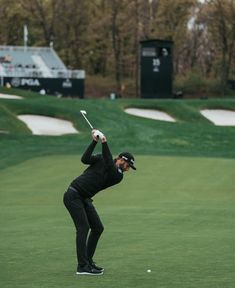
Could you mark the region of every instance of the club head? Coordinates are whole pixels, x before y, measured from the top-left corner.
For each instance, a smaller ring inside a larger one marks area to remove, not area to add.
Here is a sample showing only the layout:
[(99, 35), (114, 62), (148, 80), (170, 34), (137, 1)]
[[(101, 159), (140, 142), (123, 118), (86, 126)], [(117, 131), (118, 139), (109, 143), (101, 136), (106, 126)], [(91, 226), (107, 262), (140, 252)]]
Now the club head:
[(85, 115), (87, 114), (85, 110), (80, 110), (81, 115), (82, 114), (86, 114)]

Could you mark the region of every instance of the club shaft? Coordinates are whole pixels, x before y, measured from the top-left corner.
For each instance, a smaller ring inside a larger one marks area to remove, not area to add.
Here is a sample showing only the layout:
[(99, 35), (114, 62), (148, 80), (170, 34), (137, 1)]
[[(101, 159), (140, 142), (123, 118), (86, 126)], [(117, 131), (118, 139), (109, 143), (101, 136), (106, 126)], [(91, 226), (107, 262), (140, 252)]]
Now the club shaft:
[(82, 114), (84, 118), (87, 122), (91, 128), (92, 129), (94, 129), (92, 125), (87, 118), (83, 113), (80, 114)]

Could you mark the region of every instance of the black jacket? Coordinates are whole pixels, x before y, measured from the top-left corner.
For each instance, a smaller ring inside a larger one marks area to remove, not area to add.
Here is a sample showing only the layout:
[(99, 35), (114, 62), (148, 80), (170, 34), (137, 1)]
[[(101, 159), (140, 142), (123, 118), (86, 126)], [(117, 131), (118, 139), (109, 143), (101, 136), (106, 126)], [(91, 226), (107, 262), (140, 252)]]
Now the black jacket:
[(84, 164), (90, 165), (82, 174), (72, 181), (71, 186), (76, 189), (83, 198), (90, 198), (100, 191), (106, 188), (114, 185), (120, 182), (123, 178), (123, 173), (121, 169), (117, 168), (110, 152), (107, 142), (102, 143), (102, 154), (92, 155), (92, 153), (97, 143), (97, 142), (93, 140), (84, 153), (81, 160)]

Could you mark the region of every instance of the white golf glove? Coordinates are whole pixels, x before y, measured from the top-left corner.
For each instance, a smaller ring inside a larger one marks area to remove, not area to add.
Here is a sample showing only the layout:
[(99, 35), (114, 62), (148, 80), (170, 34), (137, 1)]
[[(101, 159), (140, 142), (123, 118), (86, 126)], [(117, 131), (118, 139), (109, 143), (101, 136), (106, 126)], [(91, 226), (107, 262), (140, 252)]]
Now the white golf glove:
[(101, 140), (104, 136), (104, 135), (101, 131), (97, 130), (95, 130), (94, 135), (94, 136), (100, 138)]

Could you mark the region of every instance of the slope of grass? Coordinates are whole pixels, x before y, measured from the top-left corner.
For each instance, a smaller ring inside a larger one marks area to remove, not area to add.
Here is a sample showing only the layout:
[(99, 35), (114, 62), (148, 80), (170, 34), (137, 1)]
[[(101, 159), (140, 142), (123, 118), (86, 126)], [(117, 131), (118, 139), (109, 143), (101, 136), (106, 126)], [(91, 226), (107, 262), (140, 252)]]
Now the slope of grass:
[[(235, 238), (234, 216), (235, 127), (216, 127), (199, 114), (201, 108), (214, 108), (235, 109), (235, 100), (214, 100), (150, 100), (136, 99), (111, 101), (107, 100), (83, 100), (59, 99), (23, 91), (7, 90), (5, 92), (23, 96), (25, 100), (0, 100), (0, 130), (8, 130), (10, 134), (0, 134), (0, 271), (1, 287), (32, 288), (96, 287), (109, 288), (135, 287), (188, 288), (235, 287), (234, 267), (235, 260), (233, 250)], [(79, 113), (80, 109), (87, 110), (90, 121), (106, 133), (113, 155), (125, 149), (133, 152), (136, 156), (137, 171), (128, 173), (121, 184), (99, 194), (95, 198), (95, 203), (105, 226), (105, 232), (99, 245), (96, 257), (97, 262), (106, 267), (106, 274), (101, 278), (75, 277), (74, 272), (76, 267), (73, 224), (62, 204), (63, 193), (70, 181), (84, 169), (80, 162), (80, 155), (90, 141), (90, 130)], [(81, 134), (77, 135), (69, 135), (57, 137), (41, 136), (33, 136), (25, 125), (18, 120), (16, 116), (23, 113), (53, 116), (72, 121)], [(123, 110), (128, 107), (156, 108), (167, 112), (177, 119), (177, 123), (169, 123), (136, 117), (126, 114)], [(146, 273), (147, 269), (151, 269), (152, 273)]]
[[(0, 134), (0, 169), (32, 157), (43, 155), (67, 153), (81, 153), (86, 145), (90, 138), (90, 130), (86, 123), (78, 111), (82, 109), (88, 111), (88, 116), (94, 126), (102, 130), (106, 135), (114, 152), (117, 153), (123, 150), (132, 150), (133, 153), (141, 154), (164, 155), (179, 155), (217, 157), (235, 157), (235, 127), (216, 127), (200, 114), (199, 110), (203, 108), (220, 108), (235, 109), (235, 100), (229, 99), (221, 100), (217, 99), (213, 100), (194, 100), (190, 101), (182, 100), (161, 100), (157, 99), (151, 100), (142, 99), (118, 100), (113, 101), (107, 100), (98, 100), (58, 99), (54, 97), (44, 96), (33, 93), (20, 91), (21, 95), (25, 94), (25, 100), (6, 100), (1, 99), (1, 105), (0, 130), (8, 130), (11, 134)], [(16, 116), (24, 113), (53, 116), (72, 121), (77, 129), (82, 133), (75, 135), (57, 137), (37, 136), (29, 135), (29, 131), (25, 124), (19, 121)], [(167, 112), (177, 119), (177, 123), (170, 123), (137, 117), (126, 114), (123, 109), (128, 107), (156, 108)]]

